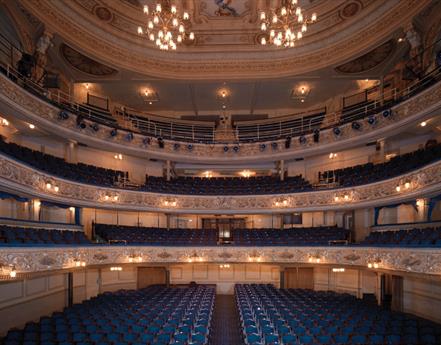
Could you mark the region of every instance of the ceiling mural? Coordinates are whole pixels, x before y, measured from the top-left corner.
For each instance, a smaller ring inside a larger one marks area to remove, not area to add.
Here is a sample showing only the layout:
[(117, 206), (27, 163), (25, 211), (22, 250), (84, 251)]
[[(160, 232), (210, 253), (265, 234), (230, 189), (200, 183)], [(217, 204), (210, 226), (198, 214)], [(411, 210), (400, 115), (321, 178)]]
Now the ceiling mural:
[(108, 76), (116, 74), (117, 70), (105, 65), (90, 58), (82, 54), (74, 49), (70, 47), (63, 43), (60, 47), (61, 54), (66, 61), (72, 66), (82, 72), (95, 76)]
[(341, 73), (352, 74), (360, 73), (368, 71), (376, 67), (388, 59), (389, 56), (391, 56), (395, 49), (396, 45), (394, 40), (390, 40), (385, 43), (365, 54), (355, 59), (337, 67), (336, 66), (336, 71)]
[(204, 14), (210, 17), (238, 17), (242, 15), (249, 10), (250, 6), (250, 1), (242, 0), (208, 0), (204, 1), (201, 1), (199, 5), (201, 14)]

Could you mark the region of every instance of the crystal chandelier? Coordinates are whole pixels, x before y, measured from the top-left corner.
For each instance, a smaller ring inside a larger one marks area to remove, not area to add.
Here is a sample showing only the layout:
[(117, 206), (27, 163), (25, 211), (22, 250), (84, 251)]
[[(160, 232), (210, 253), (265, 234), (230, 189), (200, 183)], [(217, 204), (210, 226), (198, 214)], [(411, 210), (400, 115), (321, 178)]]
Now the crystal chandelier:
[(267, 13), (263, 11), (260, 14), (260, 30), (266, 34), (261, 37), (260, 43), (263, 45), (270, 43), (278, 47), (294, 47), (296, 41), (300, 40), (305, 32), (307, 31), (307, 25), (317, 21), (317, 16), (314, 12), (308, 19), (299, 5), (298, 7), (298, 0), (283, 0), (281, 7)]
[(143, 6), (143, 11), (147, 18), (147, 26), (143, 29), (140, 25), (138, 28), (138, 35), (146, 35), (150, 41), (154, 42), (157, 47), (162, 50), (176, 50), (178, 44), (182, 43), (185, 39), (194, 40), (195, 36), (193, 32), (188, 32), (189, 21), (190, 17), (188, 12), (179, 13), (176, 5), (172, 4), (167, 0), (159, 2), (158, 1), (152, 9), (147, 5)]

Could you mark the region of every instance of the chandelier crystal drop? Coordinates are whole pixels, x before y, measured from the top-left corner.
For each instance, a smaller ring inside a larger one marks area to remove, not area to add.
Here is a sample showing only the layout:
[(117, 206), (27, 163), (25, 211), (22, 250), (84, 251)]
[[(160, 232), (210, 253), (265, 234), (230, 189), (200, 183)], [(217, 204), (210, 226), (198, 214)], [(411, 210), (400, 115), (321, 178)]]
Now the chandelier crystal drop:
[(263, 11), (260, 14), (260, 29), (265, 34), (261, 37), (260, 42), (263, 46), (269, 43), (278, 47), (287, 48), (295, 47), (295, 42), (301, 39), (308, 28), (308, 24), (311, 24), (317, 21), (317, 14), (313, 13), (309, 18), (304, 14), (302, 9), (298, 4), (298, 0), (282, 0), (282, 7), (269, 11), (268, 13)]
[(158, 2), (152, 7), (144, 4), (143, 11), (147, 18), (145, 27), (138, 26), (138, 35), (145, 35), (150, 41), (154, 42), (156, 47), (162, 50), (176, 50), (178, 45), (182, 43), (185, 39), (194, 40), (195, 36), (193, 32), (189, 32), (188, 28), (190, 27), (190, 17), (188, 12), (180, 13), (176, 5), (171, 3), (169, 0), (165, 0)]

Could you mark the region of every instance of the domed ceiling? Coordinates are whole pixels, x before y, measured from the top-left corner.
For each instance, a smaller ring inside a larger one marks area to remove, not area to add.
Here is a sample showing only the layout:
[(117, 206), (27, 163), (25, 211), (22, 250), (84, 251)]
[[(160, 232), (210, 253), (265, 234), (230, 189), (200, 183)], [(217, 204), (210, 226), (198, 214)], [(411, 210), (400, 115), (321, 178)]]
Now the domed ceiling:
[(318, 22), (312, 25), (297, 47), (290, 49), (279, 49), (268, 46), (262, 46), (257, 42), (260, 34), (258, 16), (261, 10), (266, 10), (280, 4), (280, 0), (184, 0), (176, 2), (191, 14), (191, 30), (195, 32), (196, 39), (182, 46), (175, 52), (158, 51), (147, 39), (137, 36), (137, 27), (144, 24), (145, 19), (141, 9), (144, 4), (152, 4), (153, 0), (19, 0), (21, 6), (41, 21), (50, 32), (59, 35), (65, 43), (75, 51), (114, 69), (122, 69), (148, 76), (177, 79), (244, 79), (273, 78), (300, 75), (326, 67), (340, 65), (339, 72), (354, 73), (354, 66), (345, 63), (370, 51), (377, 46), (383, 47), (375, 55), (375, 62), (394, 47), (381, 46), (390, 39), (396, 37), (405, 25), (431, 1), (427, 0), (331, 0), (304, 0), (300, 2), (306, 13), (318, 13)]

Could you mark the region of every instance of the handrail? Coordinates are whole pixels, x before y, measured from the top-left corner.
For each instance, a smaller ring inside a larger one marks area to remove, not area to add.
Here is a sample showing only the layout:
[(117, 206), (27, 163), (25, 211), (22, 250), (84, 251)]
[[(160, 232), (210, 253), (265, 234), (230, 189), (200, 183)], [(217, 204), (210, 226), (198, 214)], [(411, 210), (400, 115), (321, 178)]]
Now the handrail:
[[(267, 141), (302, 135), (309, 133), (316, 129), (326, 129), (335, 127), (343, 124), (362, 120), (389, 108), (421, 91), (426, 87), (441, 79), (441, 65), (417, 79), (411, 82), (408, 86), (401, 90), (397, 88), (382, 90), (380, 85), (363, 91), (366, 95), (378, 93), (378, 97), (371, 100), (367, 100), (361, 104), (347, 107), (331, 113), (321, 113), (323, 109), (311, 110), (296, 114), (290, 114), (270, 119), (253, 121), (251, 126), (249, 121), (236, 121), (234, 128), (223, 130), (227, 134), (233, 134), (234, 141), (241, 142)], [(159, 115), (135, 111), (131, 113), (115, 109), (115, 112), (123, 117), (125, 124), (121, 126), (116, 119), (111, 117), (107, 118), (100, 114), (89, 109), (85, 109), (83, 105), (74, 101), (72, 96), (60, 90), (47, 89), (20, 74), (16, 69), (7, 64), (4, 68), (0, 67), (1, 71), (8, 77), (35, 95), (46, 100), (62, 109), (73, 112), (78, 116), (83, 116), (92, 121), (115, 128), (132, 131), (138, 133), (180, 141), (215, 143), (225, 142), (225, 140), (217, 142), (215, 133), (222, 133), (223, 129), (216, 129), (215, 125), (201, 121), (177, 120)], [(12, 48), (18, 49), (8, 42)], [(376, 88), (376, 92), (371, 91)], [(144, 119), (144, 115), (149, 117)]]

